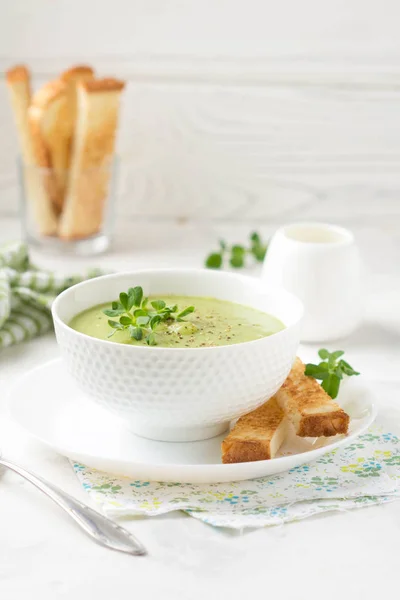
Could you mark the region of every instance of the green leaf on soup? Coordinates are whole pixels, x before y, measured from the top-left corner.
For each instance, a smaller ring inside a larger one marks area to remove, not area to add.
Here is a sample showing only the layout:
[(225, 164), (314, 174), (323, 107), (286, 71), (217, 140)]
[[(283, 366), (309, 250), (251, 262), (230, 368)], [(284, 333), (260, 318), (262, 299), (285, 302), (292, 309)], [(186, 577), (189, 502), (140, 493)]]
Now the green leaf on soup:
[(128, 310), (128, 294), (124, 293), (126, 292), (121, 292), (123, 293), (120, 293), (119, 298), (121, 304), (125, 310)]
[(108, 325), (114, 329), (118, 330), (122, 330), (124, 329), (123, 325), (122, 325), (118, 322), (112, 320), (108, 320)]
[(143, 291), (142, 287), (138, 286), (137, 286), (133, 288), (130, 288), (129, 292), (132, 298), (133, 303), (132, 306), (140, 307), (142, 302), (143, 296)]
[(113, 317), (119, 316), (119, 315), (123, 314), (124, 310), (124, 309), (107, 309), (103, 310), (103, 312), (106, 316)]
[(177, 315), (177, 319), (179, 320), (192, 313), (195, 311), (195, 307), (193, 306), (189, 306), (183, 310)]
[(157, 345), (156, 338), (154, 333), (152, 333), (147, 336), (146, 341), (149, 346), (153, 346)]
[(122, 325), (127, 326), (129, 326), (131, 323), (132, 325), (132, 319), (130, 316), (124, 315), (120, 317), (119, 321)]
[(150, 320), (150, 317), (147, 315), (143, 316), (141, 316), (137, 317), (136, 322), (137, 325), (140, 326), (144, 326), (148, 324)]
[(154, 309), (158, 311), (163, 309), (164, 307), (165, 309), (166, 303), (162, 300), (154, 300), (156, 301), (151, 301), (151, 305)]
[(158, 315), (154, 315), (150, 320), (150, 327), (152, 330), (161, 322), (162, 318), (162, 317)]
[(139, 341), (143, 338), (143, 331), (140, 327), (136, 327), (130, 326), (129, 330), (130, 336), (131, 338), (136, 340)]

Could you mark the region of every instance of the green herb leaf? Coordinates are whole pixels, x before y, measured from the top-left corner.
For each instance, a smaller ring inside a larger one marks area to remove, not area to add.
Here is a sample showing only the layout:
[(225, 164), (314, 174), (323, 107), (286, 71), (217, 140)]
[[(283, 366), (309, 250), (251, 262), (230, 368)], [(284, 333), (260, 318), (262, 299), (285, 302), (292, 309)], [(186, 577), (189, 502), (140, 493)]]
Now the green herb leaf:
[(263, 262), (264, 259), (267, 251), (267, 246), (259, 245), (255, 245), (251, 248), (251, 252), (255, 259), (259, 262)]
[(136, 340), (139, 341), (143, 338), (143, 330), (139, 327), (135, 327), (131, 326), (129, 329), (130, 336), (131, 338)]
[(230, 265), (235, 268), (240, 268), (244, 266), (244, 257), (243, 257), (236, 255), (232, 255), (229, 262), (230, 262)]
[(109, 326), (113, 328), (113, 329), (120, 330), (124, 329), (123, 325), (122, 325), (118, 322), (112, 320), (108, 320), (108, 322)]
[(150, 327), (152, 330), (160, 323), (162, 319), (161, 316), (157, 315), (154, 315), (150, 320)]
[(128, 303), (127, 310), (130, 312), (134, 305), (133, 289), (134, 288), (129, 288), (128, 293)]
[(231, 251), (232, 255), (235, 255), (244, 257), (246, 252), (246, 250), (243, 246), (239, 245), (234, 245), (233, 247), (232, 245)]
[(151, 302), (151, 306), (156, 310), (158, 311), (163, 309), (164, 307), (165, 309), (166, 303), (162, 300), (156, 300)]
[(133, 288), (130, 288), (128, 292), (131, 297), (133, 302), (132, 306), (140, 307), (142, 302), (143, 296), (143, 291), (142, 287), (138, 286), (137, 286)]
[(267, 249), (267, 245), (263, 243), (260, 236), (257, 232), (253, 232), (250, 236), (250, 240), (249, 247), (237, 244), (230, 247), (227, 244), (224, 240), (220, 240), (219, 243), (220, 251), (211, 253), (206, 259), (204, 265), (208, 268), (219, 269), (223, 266), (225, 257), (229, 252), (229, 264), (234, 268), (241, 268), (245, 266), (247, 254), (251, 254), (256, 261), (261, 262), (264, 260)]
[(306, 375), (322, 381), (321, 386), (334, 400), (337, 396), (339, 391), (341, 381), (344, 375), (348, 376), (359, 375), (345, 360), (337, 360), (345, 353), (340, 350), (331, 353), (325, 349), (320, 349), (318, 353), (321, 358), (326, 359), (317, 365), (311, 364), (307, 364), (305, 370)]
[(153, 346), (157, 345), (156, 338), (154, 333), (151, 333), (147, 336), (146, 341), (149, 346)]
[(327, 378), (323, 380), (321, 385), (322, 387), (328, 394), (332, 399), (336, 398), (338, 394), (340, 385), (340, 381), (339, 377), (335, 374), (330, 374)]
[[(112, 308), (102, 311), (108, 316), (115, 317), (119, 316), (119, 321), (108, 320), (108, 324), (113, 330), (108, 337), (110, 337), (118, 330), (128, 330), (130, 337), (139, 341), (146, 335), (146, 342), (150, 345), (156, 345), (156, 338), (152, 333), (159, 323), (169, 321), (181, 321), (183, 317), (191, 313), (195, 310), (193, 306), (185, 308), (178, 315), (174, 314), (178, 311), (178, 305), (167, 306), (165, 301), (160, 299), (151, 301), (151, 309), (147, 308), (148, 298), (143, 298), (143, 290), (139, 285), (134, 288), (129, 288), (128, 293), (122, 292), (119, 296), (119, 302), (116, 301), (112, 303)], [(131, 309), (136, 306), (132, 314)]]
[(124, 315), (120, 317), (119, 321), (121, 325), (128, 326), (132, 324), (132, 317), (127, 315)]
[(113, 309), (115, 310), (110, 309), (107, 309), (103, 310), (103, 312), (106, 316), (113, 317), (119, 316), (120, 315), (124, 313), (124, 309)]
[(261, 240), (259, 234), (257, 232), (253, 232), (250, 236), (250, 240), (253, 242), (257, 243), (257, 244), (261, 243)]
[(211, 253), (207, 258), (205, 262), (205, 266), (208, 268), (215, 269), (220, 269), (222, 265), (223, 261), (223, 258), (221, 253)]
[(124, 309), (127, 310), (128, 310), (128, 305), (129, 301), (128, 298), (128, 294), (127, 294), (123, 292), (119, 295), (120, 302)]
[(325, 369), (320, 366), (321, 365), (315, 365), (310, 363), (306, 365), (305, 371), (305, 375), (308, 376), (312, 377), (316, 379), (324, 380), (325, 379), (329, 376), (329, 372)]
[(137, 325), (140, 326), (144, 326), (148, 324), (150, 320), (150, 317), (147, 315), (143, 316), (141, 316), (137, 317), (136, 322)]
[(239, 268), (244, 266), (245, 257), (246, 251), (244, 247), (238, 245), (234, 245), (231, 250), (231, 254), (230, 261), (231, 266), (235, 268)]
[(345, 374), (348, 376), (358, 376), (360, 373), (354, 370), (346, 361), (342, 360), (340, 361), (339, 362), (339, 366), (343, 372)]
[(195, 311), (195, 307), (193, 306), (189, 306), (180, 312), (177, 316), (177, 320), (183, 319), (186, 316), (194, 312)]
[(256, 261), (261, 262), (264, 260), (266, 253), (267, 249), (267, 245), (262, 243), (260, 236), (257, 232), (253, 232), (250, 237), (251, 242), (252, 242), (250, 250), (251, 253), (256, 260)]

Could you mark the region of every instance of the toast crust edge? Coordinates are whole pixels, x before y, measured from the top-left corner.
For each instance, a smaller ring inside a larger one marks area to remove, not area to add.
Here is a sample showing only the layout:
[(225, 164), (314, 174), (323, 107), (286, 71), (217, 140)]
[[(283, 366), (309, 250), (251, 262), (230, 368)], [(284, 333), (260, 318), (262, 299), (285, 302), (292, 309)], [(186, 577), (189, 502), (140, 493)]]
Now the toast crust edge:
[[(287, 378), (276, 394), (278, 402), (294, 426), (296, 433), (299, 437), (328, 437), (340, 434), (347, 434), (350, 418), (348, 414), (331, 398), (314, 378), (304, 375), (305, 364), (297, 357)], [(331, 410), (323, 411), (323, 406), (327, 407)]]
[(21, 64), (22, 65), (17, 65), (6, 71), (6, 81), (9, 83), (14, 83), (20, 81), (30, 81), (30, 74), (29, 70), (26, 66)]
[(300, 437), (327, 437), (334, 436), (338, 434), (347, 434), (350, 419), (349, 415), (341, 409), (340, 410), (326, 414), (327, 413), (308, 415), (303, 416), (299, 424), (298, 431), (295, 433)]
[(89, 77), (94, 76), (94, 69), (88, 65), (76, 65), (62, 72), (60, 76), (60, 79), (65, 82), (68, 82), (77, 78), (82, 77)]
[(122, 91), (126, 85), (125, 81), (120, 80), (113, 78), (105, 78), (101, 79), (84, 80), (79, 82), (77, 86), (83, 87), (88, 93), (107, 92)]
[(237, 422), (230, 432), (222, 442), (221, 447), (223, 464), (258, 461), (272, 459), (279, 448), (283, 440), (283, 435), (286, 430), (287, 419), (284, 412), (278, 404), (274, 396), (268, 400), (268, 401), (249, 413), (239, 418)]
[(223, 440), (221, 448), (222, 448), (222, 463), (227, 464), (265, 460), (271, 459), (270, 444), (269, 442), (254, 441), (246, 440), (248, 441), (235, 441)]

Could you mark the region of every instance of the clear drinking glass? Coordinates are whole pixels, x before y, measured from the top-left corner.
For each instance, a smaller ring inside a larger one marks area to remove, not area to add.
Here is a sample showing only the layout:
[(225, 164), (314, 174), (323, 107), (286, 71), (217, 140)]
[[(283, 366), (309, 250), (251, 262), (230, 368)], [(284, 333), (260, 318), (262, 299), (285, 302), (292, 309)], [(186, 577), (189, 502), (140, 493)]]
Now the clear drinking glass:
[(115, 212), (119, 159), (115, 155), (112, 160), (100, 166), (85, 169), (64, 171), (24, 164), (21, 158), (17, 158), (20, 190), (20, 210), (23, 238), (31, 245), (42, 250), (47, 250), (53, 253), (65, 252), (80, 255), (90, 255), (103, 252), (109, 247), (115, 223)]

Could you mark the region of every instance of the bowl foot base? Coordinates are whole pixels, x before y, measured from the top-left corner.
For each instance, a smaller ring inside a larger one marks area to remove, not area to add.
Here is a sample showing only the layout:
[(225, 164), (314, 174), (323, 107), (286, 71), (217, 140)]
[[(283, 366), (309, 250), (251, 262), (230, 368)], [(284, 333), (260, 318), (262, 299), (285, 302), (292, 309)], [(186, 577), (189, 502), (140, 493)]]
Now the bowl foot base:
[(131, 432), (138, 436), (157, 441), (170, 442), (191, 442), (209, 439), (217, 436), (227, 431), (229, 427), (229, 422), (206, 427), (201, 426), (195, 427), (189, 427), (185, 428), (181, 427), (156, 427), (135, 423), (129, 422), (128, 427)]

